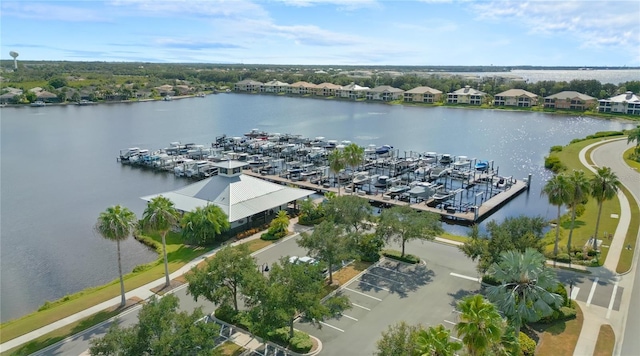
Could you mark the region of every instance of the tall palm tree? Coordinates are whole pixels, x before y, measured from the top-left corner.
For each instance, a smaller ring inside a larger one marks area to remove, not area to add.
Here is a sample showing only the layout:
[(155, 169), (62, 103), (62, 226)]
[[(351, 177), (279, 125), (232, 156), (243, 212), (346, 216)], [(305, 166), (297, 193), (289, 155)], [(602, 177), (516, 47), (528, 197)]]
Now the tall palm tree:
[(160, 233), (162, 240), (164, 263), (166, 281), (165, 282), (165, 288), (170, 285), (166, 244), (166, 235), (170, 229), (178, 223), (179, 217), (179, 212), (176, 210), (172, 201), (162, 196), (158, 196), (150, 200), (144, 212), (142, 221), (144, 227), (150, 229), (158, 231)]
[(460, 312), (459, 321), (455, 326), (458, 336), (462, 336), (462, 341), (466, 348), (469, 355), (484, 355), (490, 350), (501, 342), (502, 333), (504, 322), (495, 305), (490, 302), (481, 295), (468, 296), (458, 303), (457, 307)]
[(121, 302), (120, 307), (124, 307), (126, 303), (120, 252), (120, 242), (125, 240), (132, 234), (136, 227), (137, 219), (134, 213), (127, 208), (116, 205), (107, 209), (99, 215), (98, 220), (95, 226), (95, 230), (104, 238), (108, 240), (115, 241), (117, 246), (118, 264), (119, 275), (121, 291)]
[(593, 246), (594, 250), (597, 250), (597, 238), (602, 208), (604, 201), (611, 200), (616, 196), (620, 182), (615, 174), (610, 167), (603, 167), (598, 169), (595, 176), (591, 180), (591, 195), (595, 198), (598, 203), (598, 213), (596, 223), (595, 232), (593, 238)]
[(426, 330), (421, 328), (416, 337), (416, 350), (419, 356), (454, 356), (458, 350), (462, 349), (463, 345), (456, 341), (451, 341), (450, 336), (450, 331), (441, 324), (435, 327), (430, 327)]
[(567, 203), (571, 210), (571, 224), (567, 244), (567, 251), (571, 251), (572, 241), (572, 234), (575, 226), (576, 210), (579, 205), (585, 203), (585, 201), (588, 197), (590, 190), (590, 183), (584, 171), (580, 170), (573, 170), (572, 173), (567, 176), (567, 181), (569, 185), (569, 195)]
[[(343, 155), (345, 164), (352, 168), (352, 171), (355, 171), (355, 168), (359, 166), (364, 160), (364, 148), (359, 146), (355, 143), (351, 143), (344, 148)], [(356, 176), (352, 176), (352, 191), (354, 191), (353, 178)]]
[(557, 208), (556, 233), (554, 247), (554, 256), (558, 256), (558, 249), (561, 214), (561, 208), (569, 199), (570, 188), (566, 178), (563, 174), (556, 174), (553, 178), (549, 179), (543, 188), (541, 194), (547, 196), (550, 204), (558, 207)]
[(338, 177), (338, 173), (345, 168), (345, 162), (344, 155), (342, 151), (338, 149), (333, 149), (328, 157), (329, 167), (331, 172), (333, 172), (338, 185), (338, 195), (340, 195), (340, 185)]
[(550, 315), (553, 311), (552, 307), (559, 307), (564, 300), (560, 295), (548, 291), (556, 288), (559, 283), (553, 270), (545, 266), (545, 256), (533, 248), (527, 248), (524, 253), (512, 250), (501, 253), (501, 263), (495, 263), (488, 269), (488, 274), (494, 277), (501, 284), (489, 287), (487, 293), (488, 297), (509, 320), (511, 324), (515, 329), (517, 335), (525, 322), (534, 322), (543, 317)]

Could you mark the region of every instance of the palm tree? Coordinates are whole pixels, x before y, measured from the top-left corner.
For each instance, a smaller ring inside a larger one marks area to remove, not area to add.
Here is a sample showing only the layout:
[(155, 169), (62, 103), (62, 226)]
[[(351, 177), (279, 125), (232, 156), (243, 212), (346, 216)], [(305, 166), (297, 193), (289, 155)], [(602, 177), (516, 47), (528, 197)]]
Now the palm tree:
[(604, 201), (611, 200), (616, 196), (618, 188), (620, 184), (618, 178), (614, 172), (612, 172), (610, 167), (603, 167), (598, 169), (596, 175), (591, 180), (591, 195), (595, 198), (598, 203), (598, 213), (596, 223), (595, 232), (593, 238), (593, 246), (594, 250), (597, 250), (597, 238), (602, 208)]
[(550, 204), (556, 206), (557, 206), (556, 234), (554, 246), (554, 256), (558, 256), (558, 248), (561, 214), (561, 208), (569, 199), (570, 188), (566, 178), (563, 174), (558, 174), (547, 181), (541, 193), (543, 195), (547, 195)]
[[(355, 143), (351, 143), (344, 148), (343, 155), (345, 164), (352, 168), (352, 171), (364, 161), (364, 148), (359, 146)], [(352, 191), (354, 190), (353, 179), (354, 176), (352, 176)]]
[(590, 184), (584, 171), (573, 170), (573, 172), (567, 176), (567, 180), (569, 187), (569, 195), (567, 203), (571, 210), (571, 224), (567, 244), (567, 252), (571, 251), (572, 241), (572, 234), (575, 226), (576, 210), (579, 204), (584, 204), (588, 197), (590, 189)]
[(120, 242), (125, 240), (132, 234), (136, 227), (137, 219), (134, 213), (127, 208), (117, 205), (112, 207), (107, 208), (106, 211), (101, 213), (95, 226), (95, 230), (104, 238), (108, 240), (115, 241), (117, 246), (118, 264), (119, 275), (121, 291), (121, 302), (120, 307), (124, 307), (126, 303), (124, 286), (121, 262), (120, 246)]
[(150, 229), (158, 231), (160, 233), (162, 240), (164, 263), (166, 281), (165, 282), (165, 288), (170, 285), (166, 244), (166, 235), (173, 226), (177, 224), (179, 217), (179, 212), (176, 210), (172, 201), (162, 196), (158, 196), (150, 200), (144, 212), (142, 221), (144, 227)]
[(463, 345), (458, 342), (450, 340), (450, 331), (441, 324), (435, 327), (430, 327), (426, 330), (421, 328), (416, 337), (416, 350), (420, 356), (454, 356), (458, 350), (462, 349)]
[(230, 224), (227, 216), (221, 208), (213, 204), (209, 204), (204, 208), (198, 207), (193, 211), (185, 213), (181, 220), (182, 234), (184, 239), (194, 244), (204, 245), (212, 243), (217, 235), (219, 235), (230, 228)]
[(460, 312), (459, 321), (455, 326), (458, 336), (462, 336), (462, 341), (466, 348), (469, 355), (484, 355), (496, 345), (500, 344), (504, 322), (495, 305), (490, 302), (481, 295), (466, 296), (461, 302), (459, 302), (457, 307)]
[(488, 287), (488, 297), (509, 320), (518, 334), (522, 325), (526, 322), (534, 322), (543, 317), (550, 315), (553, 311), (552, 307), (559, 307), (563, 301), (562, 296), (548, 291), (557, 288), (558, 282), (554, 270), (545, 267), (545, 256), (533, 248), (527, 248), (523, 254), (517, 251), (506, 251), (501, 254), (501, 262), (493, 265), (489, 268), (488, 272), (500, 285)]
[(338, 173), (345, 168), (345, 161), (344, 157), (343, 152), (335, 148), (328, 156), (329, 167), (331, 172), (333, 172), (338, 185), (338, 195), (340, 195), (340, 186), (338, 177)]

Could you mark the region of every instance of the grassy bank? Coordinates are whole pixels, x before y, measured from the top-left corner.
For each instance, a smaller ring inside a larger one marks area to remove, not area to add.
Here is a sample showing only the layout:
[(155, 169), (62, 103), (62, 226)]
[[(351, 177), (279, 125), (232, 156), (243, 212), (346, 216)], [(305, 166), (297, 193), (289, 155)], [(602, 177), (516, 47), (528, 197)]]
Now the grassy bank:
[[(54, 302), (47, 302), (37, 311), (17, 319), (6, 322), (0, 325), (0, 342), (3, 343), (22, 335), (96, 305), (120, 295), (119, 279), (117, 279), (105, 285), (87, 289), (77, 293), (66, 296)], [(203, 248), (192, 248), (183, 244), (180, 235), (175, 233), (169, 233), (166, 238), (170, 273), (177, 270), (188, 262), (210, 250)], [(124, 275), (125, 290), (129, 291), (163, 277), (165, 271), (162, 261), (159, 257), (156, 261), (139, 268), (134, 272)], [(158, 243), (160, 239), (156, 234), (149, 237)]]
[(630, 158), (635, 148), (633, 147), (625, 151), (623, 157), (626, 164), (630, 167), (638, 172), (640, 172), (640, 162), (630, 159)]
[[(585, 207), (585, 211), (581, 216), (576, 218), (572, 239), (572, 246), (584, 246), (594, 233), (598, 212), (598, 203), (591, 197)], [(561, 151), (552, 153), (549, 155), (558, 157), (562, 163), (566, 166), (566, 171), (577, 170), (581, 170), (585, 172), (588, 178), (592, 177), (593, 173), (583, 166), (579, 159), (579, 152), (587, 146), (594, 143), (603, 142), (602, 137), (573, 143), (563, 147)], [(604, 240), (603, 245), (608, 246), (611, 241), (609, 237), (613, 235), (618, 224), (618, 219), (610, 217), (614, 214), (619, 216), (620, 212), (620, 203), (617, 198), (603, 202), (602, 213), (599, 226), (598, 237)], [(570, 228), (571, 227), (570, 214), (565, 214), (561, 220), (560, 238), (559, 245), (561, 251), (566, 251), (566, 246)], [(555, 229), (552, 229), (547, 235), (545, 239), (547, 252), (552, 252), (555, 238)], [(601, 264), (605, 261), (608, 251), (608, 247), (603, 247), (599, 260)]]
[(623, 273), (628, 272), (631, 268), (636, 244), (638, 243), (637, 238), (640, 227), (640, 209), (639, 205), (626, 187), (622, 186), (621, 190), (629, 201), (631, 216), (630, 224), (626, 234), (625, 239), (616, 270), (617, 273)]

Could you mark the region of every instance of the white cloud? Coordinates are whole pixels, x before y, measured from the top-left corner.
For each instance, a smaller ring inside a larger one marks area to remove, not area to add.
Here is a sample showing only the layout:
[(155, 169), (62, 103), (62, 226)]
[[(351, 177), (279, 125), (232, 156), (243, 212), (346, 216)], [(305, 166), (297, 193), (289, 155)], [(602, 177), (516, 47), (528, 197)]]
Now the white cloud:
[(637, 49), (640, 45), (640, 2), (632, 1), (583, 1), (573, 0), (571, 1), (497, 1), (475, 3), (470, 6), (477, 14), (479, 20), (518, 23), (527, 29), (529, 34), (534, 35), (573, 36), (577, 42), (589, 43), (600, 46)]
[(307, 7), (321, 5), (335, 5), (340, 10), (345, 10), (349, 11), (364, 8), (376, 8), (382, 6), (375, 0), (308, 0), (275, 0), (286, 5), (300, 7)]
[(7, 1), (2, 1), (0, 4), (0, 11), (3, 17), (12, 17), (28, 19), (33, 19), (74, 22), (107, 22), (108, 20), (102, 12), (92, 9), (73, 6), (58, 5), (54, 2), (29, 2)]

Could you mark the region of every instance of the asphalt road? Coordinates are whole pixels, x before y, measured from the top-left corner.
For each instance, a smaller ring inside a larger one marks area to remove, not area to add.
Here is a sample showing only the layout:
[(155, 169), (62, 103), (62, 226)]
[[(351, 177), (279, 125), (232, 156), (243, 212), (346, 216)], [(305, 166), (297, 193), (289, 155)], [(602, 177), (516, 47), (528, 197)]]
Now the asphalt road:
[[(632, 282), (631, 294), (630, 303), (627, 312), (624, 333), (622, 339), (622, 347), (618, 345), (618, 349), (614, 350), (614, 354), (623, 355), (637, 355), (640, 351), (640, 322), (640, 307), (638, 301), (640, 301), (640, 276), (637, 269), (638, 250), (637, 246), (633, 246), (636, 250), (635, 262), (633, 266), (634, 271), (621, 277), (622, 282)], [(595, 164), (599, 166), (608, 166), (615, 172), (619, 179), (634, 195), (636, 199), (640, 198), (640, 176), (637, 171), (633, 170), (627, 166), (622, 158), (622, 153), (633, 145), (627, 145), (626, 140), (621, 140), (599, 146), (594, 152), (592, 156)]]

